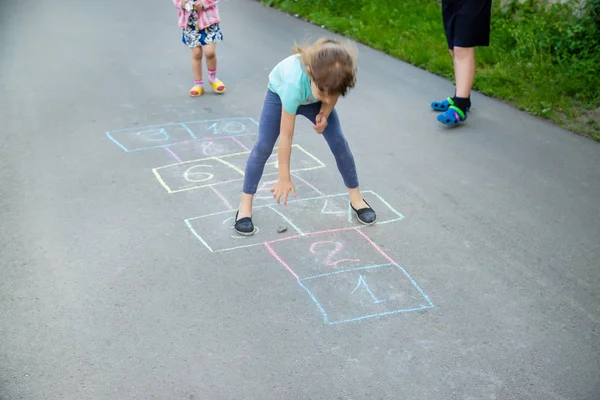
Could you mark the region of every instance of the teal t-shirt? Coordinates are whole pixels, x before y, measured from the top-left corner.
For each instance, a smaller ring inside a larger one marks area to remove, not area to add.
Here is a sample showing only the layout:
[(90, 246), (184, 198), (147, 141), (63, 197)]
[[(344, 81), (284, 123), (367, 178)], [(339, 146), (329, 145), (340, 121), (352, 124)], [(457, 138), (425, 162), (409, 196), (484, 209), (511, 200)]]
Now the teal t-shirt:
[(284, 109), (291, 114), (296, 114), (299, 106), (318, 102), (312, 94), (312, 92), (309, 78), (304, 69), (298, 53), (286, 58), (275, 66), (269, 75), (269, 81), (268, 88), (275, 93), (279, 95)]

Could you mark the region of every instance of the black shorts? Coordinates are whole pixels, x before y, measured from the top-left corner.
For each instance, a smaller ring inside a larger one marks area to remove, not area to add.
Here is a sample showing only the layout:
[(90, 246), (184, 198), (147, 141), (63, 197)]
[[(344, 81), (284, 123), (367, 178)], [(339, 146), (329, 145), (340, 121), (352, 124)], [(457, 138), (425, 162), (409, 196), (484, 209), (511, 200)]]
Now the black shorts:
[(442, 15), (445, 32), (449, 49), (453, 49), (454, 46), (467, 48), (479, 46), (489, 46), (492, 0), (442, 0)]

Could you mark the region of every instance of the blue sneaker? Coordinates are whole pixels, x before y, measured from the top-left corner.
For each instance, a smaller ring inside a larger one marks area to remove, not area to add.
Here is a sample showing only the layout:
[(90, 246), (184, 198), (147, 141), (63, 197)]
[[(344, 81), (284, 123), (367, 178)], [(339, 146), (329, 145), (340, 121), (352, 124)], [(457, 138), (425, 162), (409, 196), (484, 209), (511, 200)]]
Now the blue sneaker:
[(437, 120), (443, 124), (450, 126), (455, 126), (465, 121), (466, 121), (468, 115), (457, 107), (451, 105), (447, 111), (437, 116)]

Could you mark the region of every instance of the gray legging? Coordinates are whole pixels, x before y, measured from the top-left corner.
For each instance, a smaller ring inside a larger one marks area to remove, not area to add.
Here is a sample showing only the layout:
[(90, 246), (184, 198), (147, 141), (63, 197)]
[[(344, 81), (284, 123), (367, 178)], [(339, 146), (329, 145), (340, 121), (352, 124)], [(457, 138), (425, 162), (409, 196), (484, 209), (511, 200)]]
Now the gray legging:
[[(276, 141), (279, 136), (282, 108), (280, 97), (268, 89), (260, 118), (258, 139), (253, 148), (246, 165), (243, 192), (247, 194), (255, 194), (262, 176), (266, 162), (271, 155)], [(337, 113), (334, 108), (328, 119), (328, 125), (324, 131), (323, 135), (329, 146), (336, 160), (337, 166), (343, 178), (346, 187), (351, 189), (359, 187), (354, 158), (342, 131)], [(316, 116), (320, 112), (321, 102), (306, 105), (302, 105), (297, 109), (297, 114), (305, 116), (314, 124)]]

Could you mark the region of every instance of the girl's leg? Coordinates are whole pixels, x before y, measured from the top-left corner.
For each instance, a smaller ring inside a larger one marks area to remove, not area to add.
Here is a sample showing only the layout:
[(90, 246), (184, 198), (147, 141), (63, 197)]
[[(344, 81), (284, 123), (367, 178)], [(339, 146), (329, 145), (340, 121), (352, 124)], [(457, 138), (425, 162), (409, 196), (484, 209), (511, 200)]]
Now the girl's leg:
[[(366, 212), (361, 212), (359, 218), (361, 222), (370, 224), (374, 222), (376, 218), (375, 213), (364, 200), (360, 192), (356, 168), (354, 158), (347, 141), (343, 134), (338, 115), (334, 108), (328, 119), (328, 125), (323, 134), (335, 158), (338, 169), (342, 176), (349, 193), (351, 205), (356, 210)], [(298, 113), (307, 117), (314, 125), (316, 116), (320, 110), (321, 103), (318, 103), (307, 106), (300, 106)]]
[[(194, 80), (194, 87), (190, 91), (190, 96), (198, 96), (202, 94), (202, 87), (203, 83), (202, 74), (202, 59), (203, 53), (202, 48), (203, 47), (200, 46), (191, 48), (192, 64), (192, 69)], [(201, 88), (199, 90), (197, 86)]]
[(216, 43), (204, 45), (204, 54), (205, 54), (208, 73), (208, 78), (211, 85), (216, 92), (219, 93), (224, 92), (225, 88), (224, 84), (217, 77), (216, 71), (217, 67), (216, 47)]
[(251, 152), (246, 165), (242, 197), (239, 208), (238, 219), (249, 217), (252, 215), (252, 203), (254, 195), (257, 191), (258, 185), (264, 171), (264, 167), (268, 159), (271, 155), (276, 141), (279, 135), (280, 131), (281, 110), (282, 106), (279, 96), (271, 91), (267, 91), (260, 117), (258, 138)]

